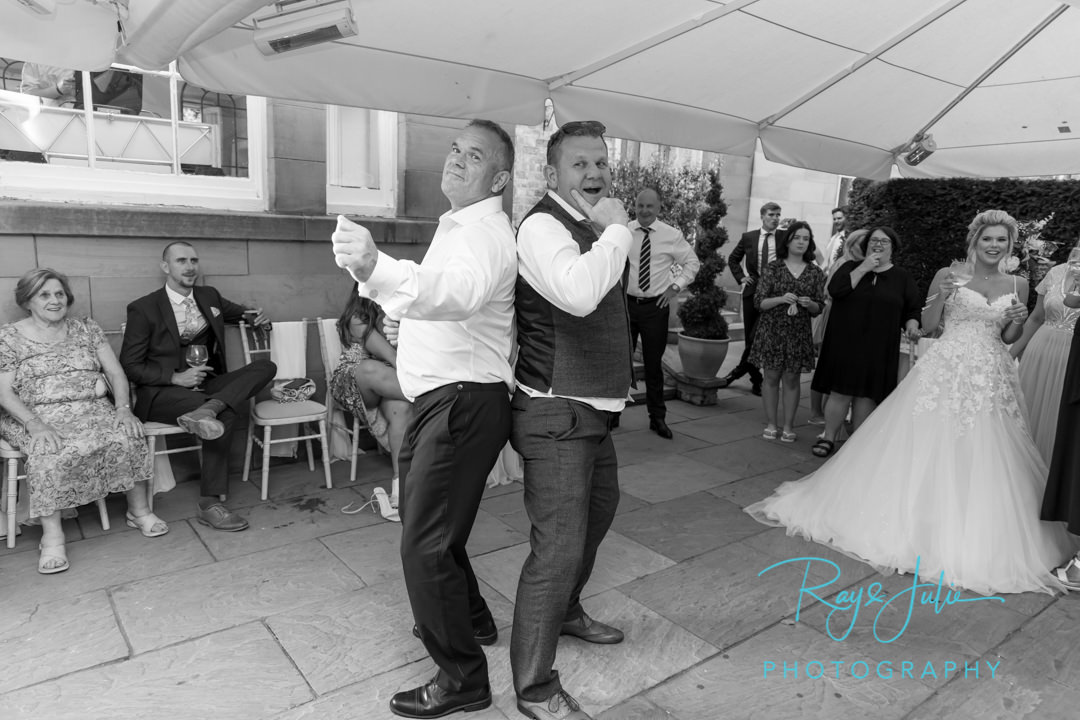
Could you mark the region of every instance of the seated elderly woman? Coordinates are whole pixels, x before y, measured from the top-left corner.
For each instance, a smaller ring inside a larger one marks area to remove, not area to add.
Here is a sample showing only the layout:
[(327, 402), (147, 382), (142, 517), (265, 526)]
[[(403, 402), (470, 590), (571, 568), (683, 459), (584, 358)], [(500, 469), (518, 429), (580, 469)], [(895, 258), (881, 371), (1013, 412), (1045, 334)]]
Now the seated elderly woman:
[[(168, 526), (148, 509), (145, 483), (152, 481), (152, 460), (142, 436), (142, 426), (131, 412), (127, 380), (100, 327), (92, 320), (66, 317), (74, 299), (67, 277), (53, 269), (36, 269), (28, 272), (16, 283), (15, 300), (29, 317), (0, 327), (0, 408), (0, 436), (26, 454), (30, 518), (39, 518), (43, 529), (38, 568), (44, 575), (68, 570), (64, 531), (61, 526), (61, 511), (97, 501), (110, 493), (126, 491), (128, 504), (127, 523), (149, 538), (168, 533)], [(113, 388), (114, 402), (107, 397), (107, 384)]]

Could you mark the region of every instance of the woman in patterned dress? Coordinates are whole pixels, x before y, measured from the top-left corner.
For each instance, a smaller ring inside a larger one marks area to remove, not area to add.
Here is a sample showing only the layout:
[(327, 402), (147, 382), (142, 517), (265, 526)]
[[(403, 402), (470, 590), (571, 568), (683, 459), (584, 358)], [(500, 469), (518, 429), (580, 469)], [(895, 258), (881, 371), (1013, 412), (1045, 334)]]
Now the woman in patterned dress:
[(379, 331), (380, 315), (378, 306), (371, 300), (360, 296), (355, 284), (349, 300), (336, 325), (343, 349), (339, 364), (329, 381), (331, 393), (355, 416), (364, 418), (369, 432), (383, 448), (389, 451), (393, 466), (392, 490), (389, 497), (391, 506), (396, 508), (398, 492), (398, 454), (411, 413), (411, 404), (403, 395), (396, 374), (396, 350)]
[(1080, 310), (1067, 307), (1064, 303), (1065, 297), (1080, 286), (1080, 267), (1072, 268), (1068, 263), (1058, 265), (1050, 270), (1036, 288), (1038, 296), (1035, 306), (1024, 327), (1024, 334), (1010, 349), (1013, 356), (1021, 359), (1019, 377), (1027, 409), (1031, 434), (1045, 461), (1049, 464), (1053, 454), (1060, 400), (1073, 333)]
[[(27, 318), (0, 327), (0, 404), (5, 412), (0, 415), (0, 435), (27, 455), (26, 464), (30, 518), (39, 518), (43, 529), (38, 570), (46, 575), (69, 569), (60, 511), (97, 501), (113, 492), (127, 492), (127, 524), (140, 530), (146, 538), (166, 534), (169, 527), (148, 509), (146, 483), (152, 481), (152, 460), (142, 436), (142, 426), (130, 411), (128, 382), (100, 327), (91, 319), (66, 318), (74, 299), (66, 276), (51, 269), (34, 269), (20, 278), (15, 290), (16, 303), (29, 313)], [(114, 389), (114, 402), (107, 398), (107, 385)]]
[[(756, 330), (749, 361), (764, 371), (762, 396), (768, 424), (762, 436), (770, 441), (779, 437), (782, 442), (794, 442), (796, 438), (793, 428), (800, 397), (800, 374), (813, 371), (815, 351), (812, 335), (811, 319), (822, 311), (824, 304), (824, 273), (814, 262), (816, 248), (809, 223), (800, 221), (792, 224), (777, 247), (777, 259), (769, 263), (762, 274), (754, 299), (755, 305), (761, 313)], [(781, 380), (783, 384), (784, 413), (782, 432), (778, 431), (778, 408)]]

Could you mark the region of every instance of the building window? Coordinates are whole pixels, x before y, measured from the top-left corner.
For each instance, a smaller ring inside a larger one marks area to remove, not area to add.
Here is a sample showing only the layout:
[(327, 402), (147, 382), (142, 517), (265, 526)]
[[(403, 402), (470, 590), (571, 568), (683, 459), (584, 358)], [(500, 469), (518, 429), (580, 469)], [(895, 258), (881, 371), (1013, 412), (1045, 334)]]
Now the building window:
[(849, 202), (849, 198), (853, 183), (855, 179), (853, 176), (838, 176), (837, 197), (835, 207), (843, 207), (847, 206)]
[(165, 71), (147, 71), (117, 64), (102, 72), (83, 73), (0, 58), (0, 162), (5, 163), (0, 194), (25, 199), (100, 202), (104, 203), (184, 205), (217, 209), (265, 210), (265, 100), (213, 92), (184, 81), (173, 64)]
[(389, 217), (396, 214), (398, 178), (398, 118), (397, 113), (348, 107), (327, 106), (327, 212)]

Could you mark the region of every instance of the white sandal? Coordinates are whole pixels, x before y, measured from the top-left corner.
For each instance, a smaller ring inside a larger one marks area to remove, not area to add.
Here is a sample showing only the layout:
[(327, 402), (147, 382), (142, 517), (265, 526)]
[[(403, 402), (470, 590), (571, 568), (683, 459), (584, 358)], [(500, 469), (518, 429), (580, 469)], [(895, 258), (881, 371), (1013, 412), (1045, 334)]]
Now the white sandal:
[(1074, 567), (1080, 568), (1080, 561), (1075, 555), (1063, 566), (1054, 569), (1053, 574), (1060, 583), (1070, 590), (1080, 591), (1080, 581), (1069, 580), (1068, 571)]
[[(129, 511), (126, 514), (126, 523), (129, 527), (138, 529), (144, 537), (150, 538), (157, 537), (166, 534), (169, 530), (168, 525), (151, 511), (143, 515), (136, 516)], [(161, 530), (154, 530), (154, 527), (160, 524), (165, 528)]]
[[(39, 551), (38, 572), (42, 574), (53, 574), (63, 572), (69, 569), (70, 565), (66, 555), (66, 543), (46, 546), (39, 542)], [(61, 564), (46, 568), (45, 563), (50, 560), (62, 560)]]
[(374, 489), (373, 500), (377, 502), (379, 506), (380, 513), (384, 519), (393, 522), (400, 522), (398, 510), (391, 503), (390, 497), (383, 488), (377, 487)]

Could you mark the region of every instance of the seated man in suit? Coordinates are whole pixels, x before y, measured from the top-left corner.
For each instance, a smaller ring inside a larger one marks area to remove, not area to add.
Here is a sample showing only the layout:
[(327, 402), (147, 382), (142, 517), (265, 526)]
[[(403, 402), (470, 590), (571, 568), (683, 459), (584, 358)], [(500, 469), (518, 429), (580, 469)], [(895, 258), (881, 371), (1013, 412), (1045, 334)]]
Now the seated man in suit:
[[(198, 255), (194, 247), (185, 242), (173, 242), (164, 249), (161, 267), (167, 278), (165, 287), (129, 303), (120, 361), (129, 379), (135, 384), (135, 414), (140, 420), (176, 424), (203, 440), (202, 453), (201, 496), (196, 520), (217, 530), (238, 531), (249, 527), (246, 520), (220, 503), (220, 496), (227, 493), (229, 450), (238, 410), (275, 377), (276, 365), (261, 359), (232, 372), (227, 372), (224, 349), (224, 323), (238, 323), (249, 309), (223, 298), (215, 288), (195, 285), (199, 274)], [(188, 367), (184, 354), (189, 345), (206, 345), (209, 359), (206, 364)], [(258, 310), (251, 324), (269, 329), (270, 321)]]

